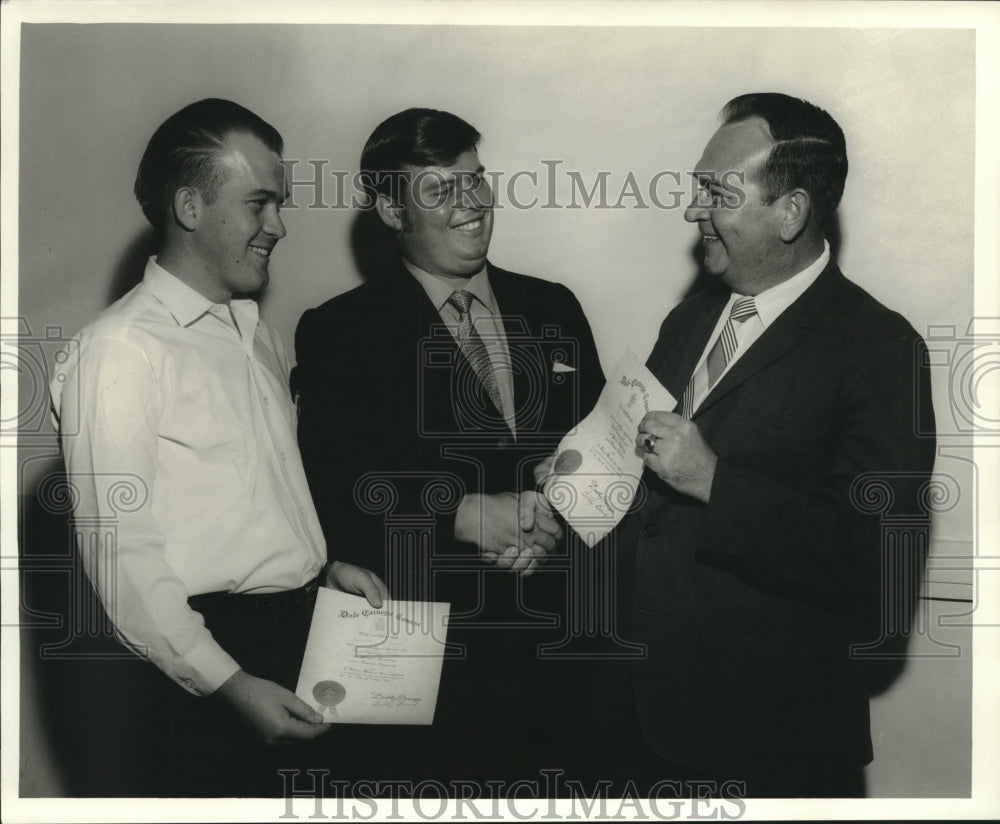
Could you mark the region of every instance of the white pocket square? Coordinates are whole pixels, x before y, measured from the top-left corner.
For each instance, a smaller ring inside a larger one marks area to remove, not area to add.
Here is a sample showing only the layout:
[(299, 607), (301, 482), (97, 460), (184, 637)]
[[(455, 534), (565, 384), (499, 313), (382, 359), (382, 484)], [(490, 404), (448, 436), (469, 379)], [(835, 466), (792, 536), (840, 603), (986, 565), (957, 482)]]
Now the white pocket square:
[(577, 371), (575, 367), (569, 365), (561, 362), (555, 361), (552, 365), (552, 371), (555, 373), (564, 373), (573, 372)]

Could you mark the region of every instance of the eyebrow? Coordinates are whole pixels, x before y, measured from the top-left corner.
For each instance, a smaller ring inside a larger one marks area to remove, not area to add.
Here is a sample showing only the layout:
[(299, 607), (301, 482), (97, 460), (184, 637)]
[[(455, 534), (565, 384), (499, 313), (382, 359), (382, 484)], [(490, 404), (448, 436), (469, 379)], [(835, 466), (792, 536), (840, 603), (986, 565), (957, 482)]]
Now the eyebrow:
[(283, 203), (288, 198), (290, 194), (286, 187), (284, 195), (279, 194), (277, 191), (265, 188), (259, 188), (247, 194), (246, 199), (253, 199), (263, 197), (274, 200), (279, 203)]
[(456, 184), (456, 178), (469, 175), (482, 175), (486, 168), (481, 163), (478, 168), (472, 172), (463, 170), (456, 173), (452, 173), (451, 177), (447, 178), (443, 175), (432, 175), (436, 191), (440, 192), (443, 189), (450, 191), (454, 189)]
[[(739, 192), (738, 187), (733, 186), (731, 181), (723, 181), (715, 171), (703, 171), (689, 172), (688, 174), (697, 180), (699, 184), (703, 184), (710, 189), (717, 189), (729, 193)], [(721, 177), (726, 177), (730, 172), (725, 172)]]

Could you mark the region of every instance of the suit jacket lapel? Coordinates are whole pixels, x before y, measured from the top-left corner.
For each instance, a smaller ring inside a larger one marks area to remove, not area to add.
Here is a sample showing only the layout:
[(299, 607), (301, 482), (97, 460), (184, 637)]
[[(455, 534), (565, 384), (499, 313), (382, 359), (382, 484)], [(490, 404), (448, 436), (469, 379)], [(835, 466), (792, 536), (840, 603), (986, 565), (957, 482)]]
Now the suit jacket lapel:
[[(420, 388), (426, 404), (431, 399), (440, 400), (438, 412), (450, 418), (454, 431), (467, 431), (455, 409), (453, 370), (430, 367), (425, 363), (421, 341), (436, 341), (435, 347), (446, 347), (451, 350), (452, 363), (464, 362), (465, 357), (454, 338), (445, 328), (440, 314), (421, 285), (406, 268), (400, 258), (387, 271), (382, 283), (383, 295), (387, 323), (397, 324), (407, 342), (412, 341), (413, 366), (421, 384)], [(530, 390), (530, 376), (525, 375), (523, 370), (517, 370), (514, 362), (515, 409), (519, 409), (519, 378), (521, 398)], [(503, 320), (509, 345), (525, 334), (516, 318)], [(484, 431), (509, 431), (502, 417), (496, 415), (495, 426)], [(502, 311), (501, 299), (496, 290), (494, 270), (490, 269), (490, 281)], [(507, 294), (514, 294), (504, 279), (496, 278), (502, 282), (501, 291)], [(490, 406), (485, 414), (491, 415), (496, 413)]]
[(386, 322), (412, 335), (415, 340), (428, 337), (433, 324), (442, 322), (439, 313), (421, 285), (406, 269), (401, 260), (397, 260), (389, 269), (380, 282), (382, 303), (386, 316)]
[[(535, 390), (527, 361), (537, 351), (534, 345), (537, 341), (538, 331), (534, 318), (527, 317), (531, 307), (521, 299), (504, 272), (487, 262), (489, 280), (502, 320), (511, 363), (515, 413), (515, 427), (519, 433), (525, 430), (524, 415), (532, 413), (532, 405), (525, 402)], [(528, 340), (533, 343), (527, 352), (523, 343)], [(541, 363), (543, 369), (551, 368), (549, 364)], [(542, 379), (548, 381), (549, 375), (544, 373)]]
[(694, 420), (756, 373), (797, 346), (821, 320), (831, 305), (843, 282), (843, 277), (836, 265), (831, 262), (812, 285), (775, 320), (712, 389), (693, 416)]
[(427, 361), (426, 348), (431, 341), (436, 352), (448, 351), (452, 363), (463, 357), (453, 337), (445, 331), (432, 335), (433, 326), (443, 324), (440, 315), (423, 288), (398, 258), (388, 269), (378, 283), (385, 327), (384, 339), (397, 356), (406, 360), (402, 367), (408, 378), (403, 383), (407, 385), (412, 376), (414, 396), (412, 402), (420, 407), (422, 425), (435, 432), (454, 432), (460, 429), (452, 401), (453, 385), (453, 370), (449, 368), (431, 368)]
[(664, 363), (648, 365), (664, 386), (678, 400), (678, 411), (683, 394), (691, 378), (728, 297), (727, 292), (719, 296), (711, 296), (695, 319), (682, 345), (679, 356)]

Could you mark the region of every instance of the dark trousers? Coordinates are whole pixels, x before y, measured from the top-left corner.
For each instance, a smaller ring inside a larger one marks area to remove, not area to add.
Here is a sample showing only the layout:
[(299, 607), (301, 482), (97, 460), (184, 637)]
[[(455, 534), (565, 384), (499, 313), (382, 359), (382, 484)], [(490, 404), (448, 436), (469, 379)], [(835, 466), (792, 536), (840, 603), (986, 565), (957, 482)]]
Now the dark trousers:
[[(146, 661), (120, 659), (63, 665), (73, 698), (72, 709), (81, 719), (69, 737), (58, 743), (64, 749), (68, 785), (73, 795), (104, 797), (267, 797), (283, 795), (284, 787), (278, 769), (297, 762), (299, 751), (297, 744), (266, 746), (252, 728), (218, 695), (203, 697), (190, 694)], [(209, 595), (190, 598), (191, 607), (202, 614), (215, 639), (249, 674), (272, 680), (294, 691), (317, 592), (315, 583), (300, 589), (271, 595)]]
[[(171, 766), (171, 795), (272, 797), (283, 794), (283, 783), (278, 771), (284, 764), (295, 765), (300, 745), (292, 743), (266, 746), (255, 731), (218, 696), (201, 697), (193, 696), (175, 687), (171, 694), (174, 720), (170, 734), (178, 746), (190, 752), (192, 743), (200, 748), (191, 758), (177, 758)], [(319, 584), (314, 581), (300, 589), (264, 595), (207, 594), (189, 599), (190, 606), (201, 614), (217, 642), (251, 675), (273, 681), (290, 690), (295, 690)]]

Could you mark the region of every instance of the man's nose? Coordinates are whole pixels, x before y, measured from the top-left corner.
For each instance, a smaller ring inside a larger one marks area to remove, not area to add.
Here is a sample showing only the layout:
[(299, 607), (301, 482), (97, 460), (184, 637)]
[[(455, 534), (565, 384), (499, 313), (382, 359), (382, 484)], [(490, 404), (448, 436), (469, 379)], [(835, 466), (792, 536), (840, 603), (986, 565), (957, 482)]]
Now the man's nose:
[(275, 207), (269, 211), (268, 218), (263, 228), (266, 233), (280, 240), (285, 237), (287, 233), (286, 228), (282, 220), (278, 209)]
[(708, 220), (710, 214), (707, 206), (701, 202), (704, 198), (704, 196), (696, 193), (684, 211), (684, 219), (689, 223), (696, 223), (700, 220)]
[(710, 218), (710, 210), (713, 203), (713, 194), (707, 189), (701, 186), (697, 186), (692, 193), (692, 198), (684, 213), (685, 220), (693, 223)]
[(698, 204), (693, 200), (685, 210), (684, 215), (685, 220), (692, 223), (707, 219), (709, 215), (707, 208), (704, 207)]

